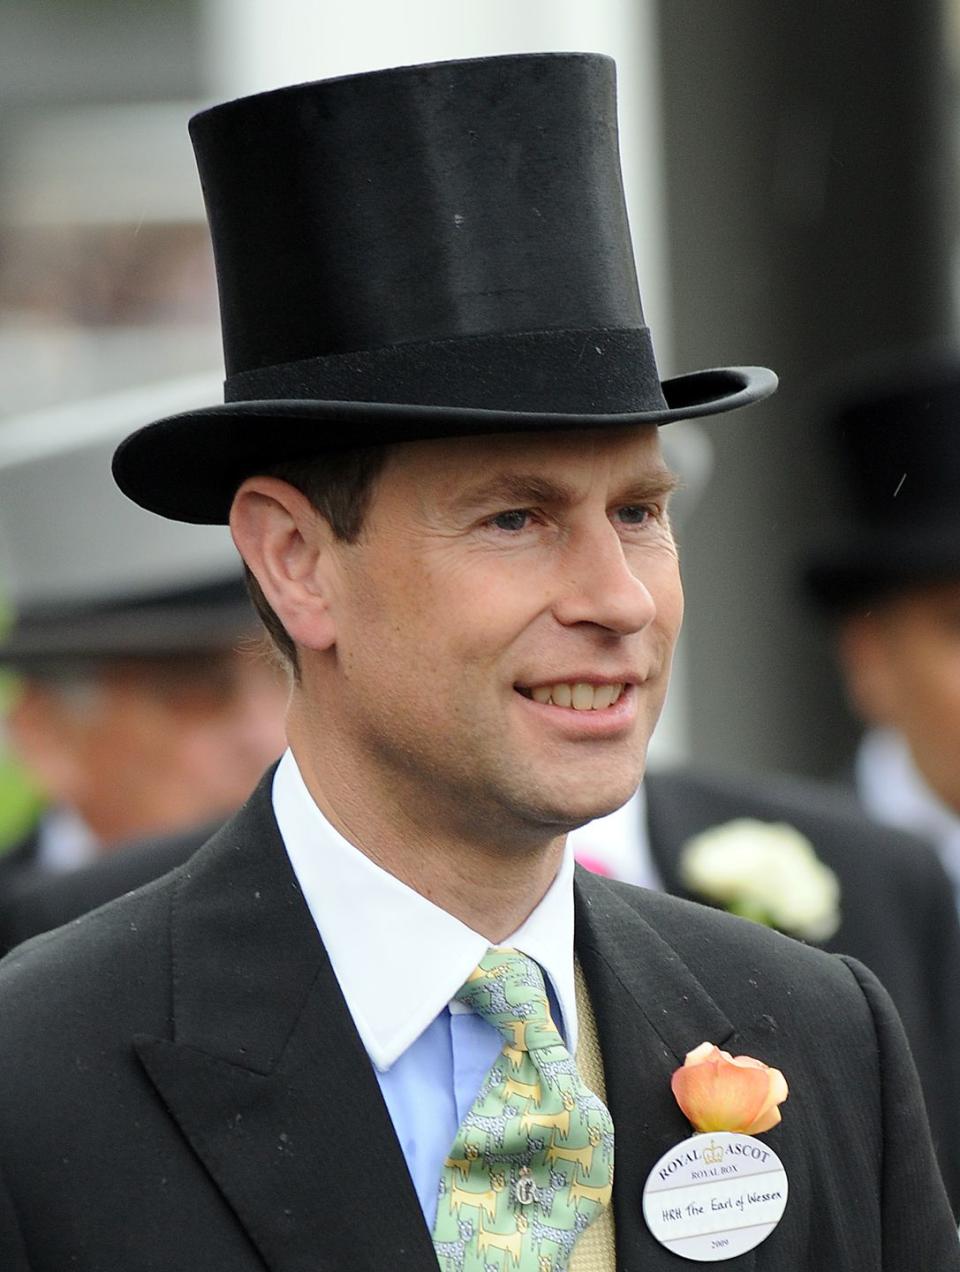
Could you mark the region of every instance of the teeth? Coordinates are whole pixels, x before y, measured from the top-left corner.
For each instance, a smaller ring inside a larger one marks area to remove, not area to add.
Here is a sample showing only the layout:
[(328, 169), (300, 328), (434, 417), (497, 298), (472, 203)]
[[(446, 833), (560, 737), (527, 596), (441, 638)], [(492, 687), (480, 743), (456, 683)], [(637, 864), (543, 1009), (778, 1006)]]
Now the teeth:
[(595, 687), (592, 708), (596, 710), (604, 709), (612, 705), (618, 695), (617, 691), (618, 687), (614, 685), (604, 685)]
[(593, 709), (594, 703), (594, 691), (593, 686), (583, 683), (578, 683), (573, 686), (572, 697), (572, 706), (577, 710), (589, 710)]
[(542, 704), (549, 704), (581, 711), (606, 709), (618, 700), (624, 688), (623, 683), (595, 685), (580, 682), (573, 684), (562, 683), (551, 686), (537, 686), (530, 691), (533, 700)]

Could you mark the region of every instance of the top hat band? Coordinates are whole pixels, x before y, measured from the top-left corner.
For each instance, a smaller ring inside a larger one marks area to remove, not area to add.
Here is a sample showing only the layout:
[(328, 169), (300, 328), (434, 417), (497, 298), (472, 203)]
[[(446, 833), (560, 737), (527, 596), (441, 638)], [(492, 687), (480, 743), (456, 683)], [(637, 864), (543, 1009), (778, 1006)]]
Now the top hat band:
[(381, 349), (322, 356), (230, 375), (225, 384), (226, 402), (296, 399), (321, 401), (392, 402), (399, 404), (539, 413), (612, 414), (664, 410), (666, 405), (656, 367), (648, 328), (555, 330), (495, 334), (399, 345)]

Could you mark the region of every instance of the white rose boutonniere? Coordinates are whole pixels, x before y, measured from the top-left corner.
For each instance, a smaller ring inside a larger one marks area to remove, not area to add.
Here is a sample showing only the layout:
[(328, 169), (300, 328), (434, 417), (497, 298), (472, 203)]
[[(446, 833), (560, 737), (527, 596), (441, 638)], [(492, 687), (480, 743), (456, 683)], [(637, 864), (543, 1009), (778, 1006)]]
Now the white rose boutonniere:
[(732, 912), (810, 941), (823, 942), (833, 935), (840, 923), (839, 885), (835, 874), (817, 858), (812, 844), (798, 831), (786, 823), (767, 823), (752, 819), (738, 819), (698, 834), (684, 845), (680, 861), (680, 875), (686, 887)]

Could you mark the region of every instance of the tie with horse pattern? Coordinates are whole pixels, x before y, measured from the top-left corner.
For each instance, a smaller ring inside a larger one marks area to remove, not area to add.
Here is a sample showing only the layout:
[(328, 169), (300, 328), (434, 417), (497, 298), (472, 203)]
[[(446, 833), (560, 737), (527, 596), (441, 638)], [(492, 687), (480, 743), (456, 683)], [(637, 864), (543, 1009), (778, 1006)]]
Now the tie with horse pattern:
[(441, 1270), (450, 1272), (565, 1272), (578, 1237), (611, 1201), (613, 1172), (613, 1123), (605, 1104), (586, 1087), (551, 1017), (542, 972), (535, 962), (513, 949), (490, 949), (455, 997), (497, 1027), (505, 1044), (459, 1129), (442, 1171), (433, 1239)]

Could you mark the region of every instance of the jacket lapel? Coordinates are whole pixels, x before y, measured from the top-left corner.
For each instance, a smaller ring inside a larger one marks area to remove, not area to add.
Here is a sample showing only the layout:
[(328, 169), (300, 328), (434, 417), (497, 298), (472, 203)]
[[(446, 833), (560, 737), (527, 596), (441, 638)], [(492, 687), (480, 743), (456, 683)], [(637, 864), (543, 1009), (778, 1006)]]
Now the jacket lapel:
[(436, 1257), (380, 1089), (287, 860), (270, 804), (270, 773), (244, 810), (183, 868), (174, 909), (172, 932), (174, 977), (172, 1038), (137, 1038), (134, 1043), (148, 1075), (180, 1129), (245, 1228), (271, 1272), (398, 1267), (436, 1271)]
[[(672, 948), (636, 908), (643, 904), (643, 890), (623, 888), (578, 868), (576, 887), (576, 945), (598, 1024), (608, 1097), (616, 1132), (614, 1204), (619, 1272), (677, 1272), (680, 1261), (653, 1238), (642, 1217), (642, 1196), (646, 1178), (656, 1161), (669, 1149), (693, 1133), (671, 1094), (670, 1077), (687, 1052), (707, 1039), (722, 1047), (734, 1033), (734, 1027)], [(743, 1272), (754, 1269), (753, 1253), (715, 1266), (735, 1266)]]

